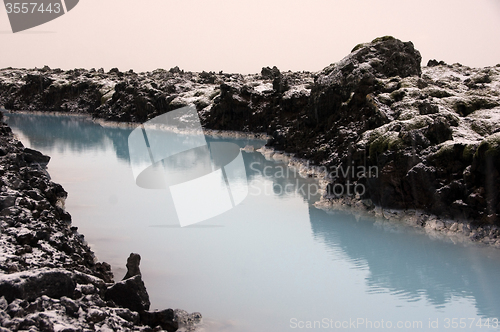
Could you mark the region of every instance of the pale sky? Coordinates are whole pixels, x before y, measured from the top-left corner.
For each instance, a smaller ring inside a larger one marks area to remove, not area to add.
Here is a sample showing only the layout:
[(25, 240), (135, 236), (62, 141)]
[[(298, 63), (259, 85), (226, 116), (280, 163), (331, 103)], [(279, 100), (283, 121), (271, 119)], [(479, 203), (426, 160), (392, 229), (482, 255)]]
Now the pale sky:
[(276, 66), (281, 70), (299, 70), (317, 71), (347, 55), (356, 44), (370, 41), (378, 36), (391, 35), (404, 41), (412, 41), (423, 57), (422, 65), (432, 58), (450, 63), (458, 62), (473, 67), (491, 66), (500, 63), (500, 0), (243, 0), (82, 0), (73, 10), (53, 21), (26, 31), (12, 34), (5, 8), (0, 6), (0, 67), (21, 67), (28, 68), (48, 66), (61, 69), (103, 67), (106, 71), (115, 66), (122, 70), (149, 71), (158, 68), (168, 69), (175, 66), (191, 71), (214, 71), (256, 73), (264, 66)]

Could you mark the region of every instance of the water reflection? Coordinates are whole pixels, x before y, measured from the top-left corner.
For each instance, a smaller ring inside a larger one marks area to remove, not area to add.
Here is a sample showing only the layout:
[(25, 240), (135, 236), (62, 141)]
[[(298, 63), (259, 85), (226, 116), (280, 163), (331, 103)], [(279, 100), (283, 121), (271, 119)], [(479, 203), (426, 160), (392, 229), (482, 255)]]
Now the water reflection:
[(379, 227), (373, 220), (359, 219), (350, 214), (338, 211), (329, 213), (310, 206), (309, 213), (313, 232), (316, 240), (325, 244), (330, 250), (342, 252), (360, 268), (368, 268), (370, 273), (366, 282), (371, 292), (387, 292), (410, 301), (417, 301), (424, 298), (438, 308), (450, 302), (453, 297), (473, 297), (479, 314), (486, 317), (500, 317), (500, 290), (497, 285), (500, 268), (498, 253), (493, 249), (474, 247), (465, 247), (431, 239), (403, 227), (398, 230)]
[(18, 130), (24, 135), (28, 137), (33, 148), (38, 149), (52, 149), (55, 147), (62, 151), (72, 151), (81, 153), (91, 150), (104, 150), (106, 141), (109, 139), (112, 143), (117, 157), (121, 160), (129, 162), (128, 144), (127, 141), (129, 135), (133, 128), (126, 128), (104, 127), (98, 125), (88, 118), (76, 116), (62, 116), (30, 114), (5, 113), (5, 119), (9, 126)]
[[(122, 161), (130, 162), (128, 139), (130, 133), (136, 128), (120, 127), (104, 127), (94, 122), (88, 117), (56, 115), (32, 114), (24, 114), (4, 112), (6, 122), (13, 128), (15, 128), (28, 138), (33, 148), (38, 149), (52, 149), (56, 146), (59, 150), (66, 151), (71, 151), (81, 153), (91, 150), (104, 150), (106, 147), (106, 141), (110, 139), (117, 157)], [(171, 133), (167, 131), (165, 134), (168, 138), (166, 148), (177, 145), (188, 136), (184, 135)], [(239, 139), (236, 143), (242, 147), (249, 145), (259, 147), (263, 145), (264, 141), (253, 139)], [(206, 136), (206, 140), (210, 145), (210, 142), (234, 142), (234, 140), (229, 139)], [(181, 161), (185, 163), (184, 158), (169, 158), (168, 162), (174, 166), (175, 162)], [(204, 159), (203, 151), (193, 151), (200, 160)]]
[[(107, 141), (111, 141), (116, 157), (125, 162), (130, 162), (128, 138), (134, 128), (114, 127), (104, 127), (97, 124), (90, 119), (85, 117), (44, 115), (45, 114), (29, 114), (5, 113), (6, 120), (11, 127), (15, 128), (30, 140), (32, 148), (43, 150), (56, 148), (62, 151), (71, 151), (81, 153), (88, 151), (105, 150)], [(318, 198), (317, 187), (312, 187), (309, 191), (307, 185), (315, 186), (315, 181), (304, 179), (294, 170), (288, 168), (281, 162), (265, 159), (260, 153), (242, 153), (246, 167), (247, 175), (249, 182), (256, 179), (273, 181), (272, 192), (282, 198), (286, 198), (286, 192), (297, 192), (303, 195), (305, 200), (314, 200)], [(176, 180), (169, 184), (183, 182), (177, 178), (184, 176), (180, 172), (195, 161), (201, 162), (207, 159), (207, 151), (203, 147), (199, 149), (192, 149), (181, 155), (171, 157), (163, 161), (164, 165)], [(208, 144), (212, 142), (234, 142), (240, 146), (252, 145), (256, 147), (263, 146), (263, 140), (245, 139), (236, 140), (206, 136)], [(185, 135), (167, 133), (167, 147), (179, 145)], [(200, 172), (199, 176), (209, 172), (205, 170)], [(231, 159), (232, 155), (226, 158)], [(222, 160), (222, 164), (227, 161)]]
[[(272, 195), (284, 200), (292, 194), (301, 196), (307, 202), (313, 241), (332, 254), (325, 263), (318, 259), (318, 264), (328, 264), (340, 259), (350, 262), (353, 269), (369, 272), (364, 281), (368, 294), (387, 293), (407, 302), (428, 302), (438, 310), (458, 299), (473, 299), (479, 316), (494, 318), (500, 316), (500, 290), (496, 284), (500, 271), (500, 256), (498, 251), (474, 246), (466, 247), (431, 239), (408, 228), (383, 227), (373, 219), (358, 218), (348, 213), (337, 211), (328, 213), (310, 206), (319, 196), (309, 185), (315, 184), (315, 180), (302, 178), (293, 170), (286, 168), (282, 163), (265, 159), (260, 153), (242, 153), (245, 164), (251, 195), (253, 188), (262, 189), (262, 183), (269, 183)], [(85, 118), (39, 115), (7, 114), (9, 124), (28, 138), (32, 147), (40, 150), (59, 149), (83, 153), (90, 150), (105, 150), (111, 141), (114, 152), (119, 160), (129, 163), (128, 138), (132, 128), (102, 127)], [(164, 165), (172, 169), (187, 167), (187, 161), (200, 160), (207, 154), (203, 149), (189, 151), (189, 158), (171, 159)], [(224, 141), (233, 142), (243, 146), (248, 144), (261, 145), (262, 141), (219, 139), (207, 137), (207, 142)], [(200, 225), (195, 227), (212, 227), (237, 236), (237, 229), (212, 225)], [(299, 243), (306, 244), (309, 234), (304, 234), (303, 238), (293, 238)], [(175, 227), (171, 225), (158, 225), (156, 229)], [(314, 275), (313, 280), (329, 277)], [(278, 229), (283, 233), (290, 229)], [(274, 238), (268, 242), (283, 240)], [(299, 249), (295, 254), (302, 254)]]

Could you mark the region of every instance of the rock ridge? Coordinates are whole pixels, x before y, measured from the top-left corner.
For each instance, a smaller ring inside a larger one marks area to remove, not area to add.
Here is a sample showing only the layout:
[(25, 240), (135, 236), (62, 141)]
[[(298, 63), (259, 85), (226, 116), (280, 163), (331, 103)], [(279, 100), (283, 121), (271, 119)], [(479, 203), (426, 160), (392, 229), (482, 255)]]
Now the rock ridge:
[(268, 145), (278, 151), (284, 151), (328, 170), (351, 167), (377, 167), (377, 176), (369, 178), (346, 172), (342, 175), (329, 177), (325, 202), (349, 198), (334, 192), (335, 186), (361, 185), (366, 191), (351, 198), (372, 202), (368, 209), (378, 206), (389, 209), (411, 210), (418, 209), (440, 217), (473, 222), (483, 225), (500, 225), (500, 145), (498, 135), (500, 131), (500, 65), (482, 68), (472, 68), (458, 64), (451, 65), (432, 59), (424, 68), (420, 65), (421, 55), (411, 42), (403, 42), (388, 35), (357, 46), (345, 58), (317, 72), (282, 72), (277, 68), (264, 67), (259, 74), (247, 75), (208, 72), (192, 73), (175, 68), (144, 73), (78, 69), (67, 71), (47, 68), (30, 70), (4, 69), (0, 71), (0, 104), (11, 110), (66, 111), (86, 113), (105, 120), (143, 122), (165, 112), (190, 104), (195, 104), (204, 126), (209, 129), (264, 133), (274, 137)]

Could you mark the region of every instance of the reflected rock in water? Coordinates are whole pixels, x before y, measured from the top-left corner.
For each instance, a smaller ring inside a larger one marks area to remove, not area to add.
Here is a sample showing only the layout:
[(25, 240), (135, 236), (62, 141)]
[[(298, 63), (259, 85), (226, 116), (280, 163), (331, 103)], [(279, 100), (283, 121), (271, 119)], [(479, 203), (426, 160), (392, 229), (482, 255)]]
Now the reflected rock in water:
[(496, 285), (496, 276), (500, 275), (499, 264), (481, 250), (494, 250), (489, 248), (467, 247), (432, 239), (424, 235), (415, 234), (413, 230), (402, 227), (398, 234), (378, 226), (375, 221), (361, 218), (357, 220), (354, 215), (338, 211), (328, 213), (313, 207), (308, 207), (311, 225), (315, 239), (324, 244), (336, 255), (345, 255), (358, 268), (368, 269), (370, 274), (366, 281), (368, 288), (375, 293), (386, 292), (396, 295), (410, 302), (425, 299), (437, 307), (447, 304), (454, 298), (474, 298), (479, 315), (487, 317), (500, 317), (500, 290)]

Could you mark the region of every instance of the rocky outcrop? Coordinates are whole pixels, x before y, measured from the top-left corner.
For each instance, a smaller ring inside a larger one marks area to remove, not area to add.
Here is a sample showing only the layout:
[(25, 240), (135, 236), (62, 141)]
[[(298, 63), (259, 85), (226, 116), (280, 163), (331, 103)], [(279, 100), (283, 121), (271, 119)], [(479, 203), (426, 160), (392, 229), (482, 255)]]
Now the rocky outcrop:
[(127, 263), (129, 279), (113, 284), (111, 269), (107, 263), (98, 262), (95, 256), (75, 227), (71, 225), (71, 217), (64, 209), (64, 200), (68, 195), (61, 186), (51, 182), (45, 167), (50, 158), (34, 150), (26, 148), (14, 138), (9, 127), (0, 121), (0, 331), (80, 331), (84, 330), (123, 331), (176, 331), (180, 326), (184, 331), (194, 330), (201, 321), (201, 314), (195, 313), (187, 316), (200, 318), (185, 324), (186, 315), (171, 309), (149, 312), (149, 297), (141, 277), (139, 268), (140, 256), (132, 253)]
[(140, 316), (142, 323), (153, 328), (159, 326), (164, 330), (169, 332), (178, 331), (179, 324), (176, 320), (175, 322), (176, 316), (173, 309), (168, 309), (166, 310), (150, 312), (142, 312)]
[(127, 261), (126, 268), (127, 266), (127, 272), (123, 279), (124, 280), (137, 276), (141, 276), (140, 265), (141, 256), (139, 254), (135, 253), (131, 253)]
[(122, 307), (128, 308), (137, 312), (141, 312), (149, 310), (150, 304), (148, 293), (140, 275), (118, 282), (107, 289), (105, 293), (105, 299), (113, 301), (116, 304)]
[(64, 72), (60, 70), (51, 70), (47, 67), (39, 70), (20, 75), (16, 72), (6, 74), (8, 80), (3, 82), (0, 90), (6, 97), (3, 101), (4, 106), (9, 109), (17, 110), (21, 109), (42, 111), (47, 110), (69, 112), (77, 112), (78, 109), (84, 109), (88, 111), (94, 110), (100, 105), (101, 93), (100, 86), (88, 77), (87, 71), (77, 69)]
[(77, 271), (100, 278), (105, 282), (111, 282), (112, 276), (109, 264), (98, 262), (76, 227), (71, 227), (71, 217), (64, 209), (64, 201), (67, 196), (66, 191), (59, 185), (52, 182), (44, 166), (50, 158), (36, 151), (24, 147), (21, 142), (14, 139), (9, 127), (1, 122), (0, 127), (0, 211), (1, 233), (0, 237), (2, 254), (0, 256), (0, 273), (12, 273), (45, 268), (60, 268)]
[(421, 76), (421, 70), (420, 66), (421, 58), (420, 54), (413, 46), (411, 42), (404, 43), (391, 37), (376, 39), (371, 43), (356, 46), (352, 53), (339, 62), (324, 69), (319, 74), (312, 90), (308, 113), (314, 123), (319, 126), (325, 131), (340, 122), (351, 120), (352, 127), (357, 130), (372, 129), (390, 121), (390, 115), (375, 109), (374, 100), (367, 100), (367, 96), (380, 90), (391, 90), (392, 86), (388, 88), (384, 88), (379, 80), (394, 77), (404, 78), (410, 76)]
[[(472, 69), (459, 64), (451, 65), (432, 62), (432, 66), (420, 68), (420, 56), (411, 43), (404, 43), (389, 36), (356, 46), (352, 53), (338, 63), (331, 65), (317, 74), (306, 105), (288, 108), (287, 114), (296, 114), (299, 118), (290, 115), (281, 120), (270, 117), (268, 131), (274, 138), (270, 146), (310, 161), (312, 165), (321, 166), (329, 184), (322, 203), (341, 201), (349, 205), (354, 198), (367, 203), (361, 205), (371, 209), (377, 206), (392, 209), (419, 210), (445, 218), (473, 221), (483, 224), (500, 224), (500, 203), (498, 197), (500, 186), (497, 135), (499, 130), (500, 100), (500, 66), (481, 69)], [(259, 114), (269, 114), (280, 109), (275, 106), (266, 113), (267, 104), (253, 105), (253, 111), (263, 109)], [(216, 101), (211, 111), (217, 110), (229, 103), (227, 98)], [(232, 93), (231, 99), (241, 104), (240, 94)], [(422, 226), (427, 223), (425, 214), (421, 219)], [(214, 114), (206, 117), (210, 125), (213, 118)], [(238, 116), (240, 120), (246, 118), (244, 113)]]
[(9, 303), (17, 299), (24, 299), (28, 301), (33, 301), (44, 295), (52, 298), (59, 299), (64, 296), (72, 296), (76, 287), (76, 282), (73, 280), (72, 275), (69, 271), (62, 269), (40, 269), (38, 270), (9, 274), (8, 277), (0, 280), (0, 292)]
[[(316, 73), (302, 72), (283, 72), (276, 68), (264, 67), (260, 74), (246, 75), (206, 72), (198, 73), (184, 72), (178, 68), (142, 73), (111, 71), (76, 70), (65, 72), (50, 69), (28, 70), (5, 69), (0, 72), (0, 103), (11, 109), (65, 110), (89, 113), (100, 118), (121, 121), (145, 121), (165, 112), (191, 103), (195, 104), (205, 127), (209, 129), (267, 133), (273, 137), (269, 147), (292, 154), (297, 158), (309, 160), (313, 166), (324, 167), (329, 184), (323, 202), (363, 200), (370, 209), (375, 206), (405, 210), (420, 210), (446, 218), (474, 221), (483, 224), (500, 224), (498, 137), (500, 118), (500, 66), (475, 69), (457, 64), (449, 65), (441, 61), (431, 60), (426, 67), (420, 67), (421, 57), (411, 42), (405, 42), (386, 36), (356, 46), (348, 56)], [(347, 196), (345, 190), (358, 187), (357, 195)]]
[[(480, 87), (471, 87), (471, 82), (479, 81), (485, 82), (483, 71), (497, 78), (500, 71), (498, 67), (476, 70), (459, 65), (437, 65), (423, 69), (421, 77), (415, 75), (404, 78), (400, 76), (378, 79), (379, 88), (365, 96), (364, 107), (372, 105), (372, 112), (364, 118), (378, 119), (374, 126), (364, 126), (359, 122), (339, 122), (335, 127), (349, 128), (354, 135), (346, 138), (349, 144), (338, 142), (334, 145), (335, 155), (330, 154), (332, 162), (337, 165), (360, 167), (376, 167), (379, 173), (376, 177), (340, 176), (333, 180), (330, 189), (337, 183), (344, 185), (349, 181), (354, 185), (363, 184), (367, 189), (361, 198), (370, 199), (378, 205), (389, 208), (407, 209), (420, 209), (440, 216), (462, 220), (474, 220), (486, 224), (499, 224), (500, 208), (496, 193), (500, 188), (500, 179), (496, 171), (500, 165), (496, 159), (496, 150), (495, 139), (494, 133), (500, 128), (497, 121), (500, 110), (499, 86), (497, 82), (481, 83)], [(491, 152), (488, 156), (477, 151), (480, 145)], [(485, 164), (490, 165), (487, 172)], [(350, 107), (357, 114), (361, 113)]]
[[(391, 37), (384, 37), (355, 47), (352, 53), (338, 63), (330, 65), (316, 75), (305, 103), (283, 104), (284, 98), (274, 88), (271, 96), (263, 102), (246, 91), (232, 87), (223, 91), (206, 117), (207, 126), (237, 130), (252, 128), (252, 122), (261, 117), (268, 127), (257, 127), (273, 135), (274, 139), (270, 146), (310, 161), (314, 165), (323, 167), (330, 183), (324, 201), (349, 201), (355, 198), (369, 203), (368, 208), (379, 206), (392, 209), (411, 210), (417, 209), (446, 218), (474, 221), (484, 224), (500, 224), (500, 204), (497, 193), (500, 189), (499, 165), (497, 159), (498, 149), (495, 136), (499, 129), (500, 99), (500, 67), (473, 69), (457, 64), (449, 65), (432, 60), (429, 67), (420, 68), (421, 56), (410, 42), (404, 43)], [(266, 69), (266, 76), (279, 74), (275, 71)], [(490, 153), (481, 153), (479, 146)], [(421, 223), (425, 225), (427, 219), (423, 216)], [(225, 121), (233, 123), (226, 126)]]

